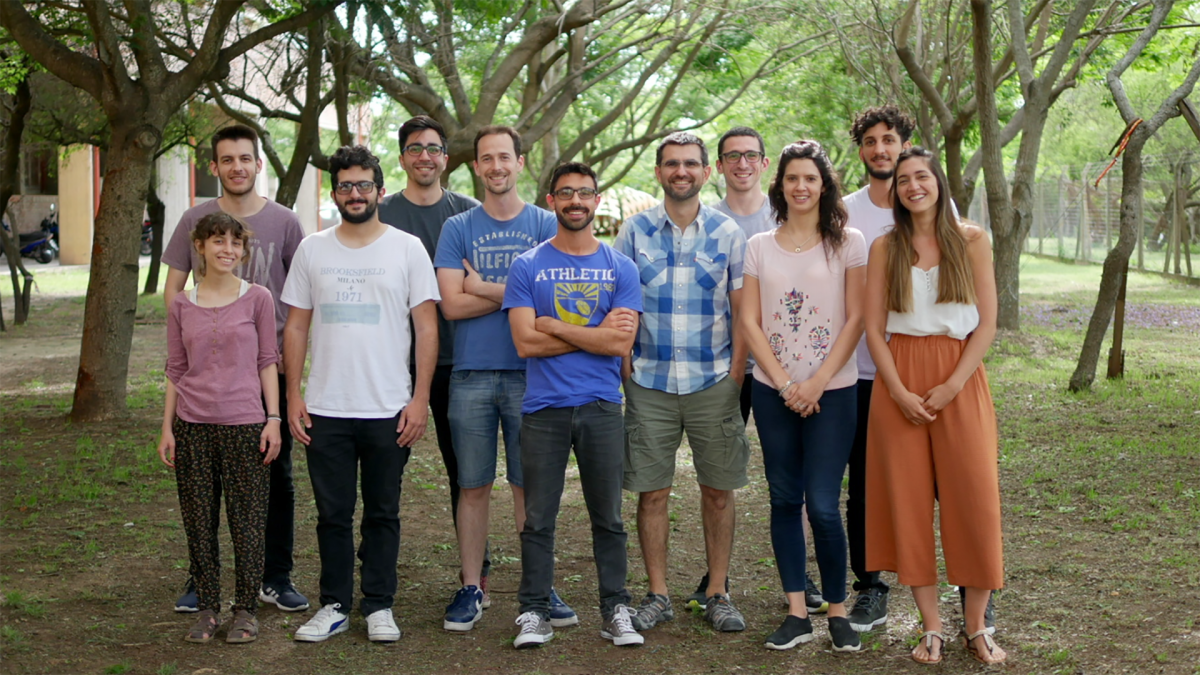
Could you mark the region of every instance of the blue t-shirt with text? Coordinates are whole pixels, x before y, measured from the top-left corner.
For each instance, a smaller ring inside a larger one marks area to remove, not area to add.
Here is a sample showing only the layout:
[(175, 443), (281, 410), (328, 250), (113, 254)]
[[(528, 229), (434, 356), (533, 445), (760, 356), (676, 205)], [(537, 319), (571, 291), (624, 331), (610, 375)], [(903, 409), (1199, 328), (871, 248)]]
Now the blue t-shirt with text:
[[(462, 260), (467, 259), (485, 282), (507, 283), (511, 266), (518, 256), (554, 236), (557, 230), (557, 219), (551, 212), (526, 203), (524, 210), (513, 219), (506, 221), (495, 220), (480, 206), (451, 217), (446, 221), (439, 239), (434, 264), (435, 268), (463, 270)], [(453, 370), (526, 370), (525, 360), (518, 357), (505, 312), (498, 310), (487, 315), (455, 321)]]
[[(595, 253), (583, 256), (568, 255), (546, 242), (518, 257), (510, 270), (503, 308), (532, 307), (538, 317), (548, 316), (573, 325), (592, 327), (598, 326), (613, 308), (627, 308), (642, 312), (642, 292), (636, 264), (603, 242)], [(536, 357), (528, 359), (526, 392), (522, 407), (522, 414), (529, 414), (545, 408), (575, 407), (599, 400), (622, 404), (620, 369), (621, 357), (594, 354), (580, 350), (552, 357)]]

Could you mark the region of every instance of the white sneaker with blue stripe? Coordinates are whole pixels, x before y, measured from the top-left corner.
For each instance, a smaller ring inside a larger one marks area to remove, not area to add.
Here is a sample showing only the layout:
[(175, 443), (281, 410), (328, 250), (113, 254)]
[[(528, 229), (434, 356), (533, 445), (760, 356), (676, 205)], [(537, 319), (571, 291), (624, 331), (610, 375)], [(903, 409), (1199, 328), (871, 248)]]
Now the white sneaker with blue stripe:
[(340, 603), (334, 603), (322, 607), (309, 621), (295, 631), (293, 640), (307, 642), (323, 642), (332, 636), (346, 631), (349, 627), (349, 616), (341, 611)]

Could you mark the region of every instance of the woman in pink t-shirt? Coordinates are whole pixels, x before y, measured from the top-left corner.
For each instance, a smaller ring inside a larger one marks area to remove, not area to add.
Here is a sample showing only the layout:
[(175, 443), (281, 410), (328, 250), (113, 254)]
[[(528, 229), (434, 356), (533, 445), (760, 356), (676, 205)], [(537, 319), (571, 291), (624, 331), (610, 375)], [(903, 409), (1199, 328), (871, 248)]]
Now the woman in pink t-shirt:
[(202, 218), (191, 235), (200, 259), (198, 283), (191, 291), (177, 294), (168, 309), (167, 389), (161, 440), (158, 449), (162, 462), (175, 469), (182, 520), (188, 540), (189, 556), (195, 579), (199, 613), (185, 640), (202, 643), (212, 640), (219, 626), (220, 592), (220, 560), (217, 537), (220, 493), (226, 494), (227, 516), (236, 559), (236, 589), (233, 616), (226, 640), (232, 643), (255, 641), (259, 631), (255, 615), (264, 563), (264, 544), (271, 461), (277, 456), (281, 444), (277, 368), (278, 359), (273, 302), (269, 290), (237, 278), (232, 272), (246, 260), (250, 233), (243, 221), (220, 211)]
[(845, 604), (847, 544), (839, 507), (842, 478), (848, 462), (856, 421), (857, 365), (852, 357), (862, 332), (862, 304), (865, 282), (866, 248), (863, 234), (845, 226), (847, 218), (836, 176), (828, 156), (816, 141), (801, 141), (785, 147), (768, 193), (779, 228), (753, 236), (747, 244), (740, 330), (755, 357), (752, 403), (770, 490), (772, 542), (789, 612), (781, 627), (765, 641), (770, 649), (789, 649), (814, 638), (805, 602), (806, 554), (801, 512), (806, 502), (825, 599), (829, 602), (828, 623), (834, 651), (858, 651), (862, 646), (848, 619)]

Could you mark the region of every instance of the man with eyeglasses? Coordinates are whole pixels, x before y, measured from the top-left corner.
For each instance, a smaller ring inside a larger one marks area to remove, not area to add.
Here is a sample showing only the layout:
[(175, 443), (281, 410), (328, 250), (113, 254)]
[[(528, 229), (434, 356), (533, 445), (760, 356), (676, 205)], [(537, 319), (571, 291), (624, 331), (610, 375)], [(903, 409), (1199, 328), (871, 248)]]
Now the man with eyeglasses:
[(547, 201), (559, 220), (556, 236), (516, 258), (510, 270), (504, 302), (518, 354), (527, 358), (528, 385), (522, 407), (521, 447), (527, 521), (521, 535), (522, 580), (518, 593), (520, 630), (513, 643), (517, 648), (540, 645), (551, 639), (550, 608), (554, 569), (555, 530), (569, 457), (573, 448), (591, 526), (602, 622), (601, 635), (618, 646), (641, 645), (644, 639), (632, 627), (631, 595), (626, 587), (627, 537), (621, 517), (623, 466), (623, 429), (620, 365), (632, 346), (642, 302), (636, 267), (630, 260), (596, 238), (590, 228), (600, 199), (595, 171), (585, 164), (573, 162), (555, 168)]
[[(361, 604), (370, 641), (391, 642), (401, 638), (392, 611), (397, 584), (396, 568), (400, 541), (399, 504), (401, 477), (412, 446), (423, 436), (427, 422), (430, 385), (436, 363), (438, 331), (435, 304), (440, 298), (432, 265), (418, 238), (380, 222), (376, 206), (384, 191), (380, 161), (363, 146), (341, 147), (329, 160), (333, 197), (342, 218), (341, 224), (307, 237), (300, 245), (281, 298), (290, 308), (284, 339), (289, 425), (295, 438), (304, 444), (318, 517), (317, 540), (321, 563), (321, 609), (293, 634), (296, 641), (320, 642), (348, 629), (353, 593), (355, 555), (353, 522), (360, 481), (363, 507), (361, 521)], [(301, 381), (311, 328), (312, 354), (306, 391), (301, 396)], [(415, 381), (410, 381), (409, 317), (416, 345)]]
[(650, 586), (632, 622), (639, 632), (675, 617), (666, 580), (669, 531), (668, 502), (674, 478), (676, 452), (686, 431), (702, 496), (702, 518), (707, 556), (706, 620), (718, 631), (744, 631), (746, 621), (727, 596), (727, 581), (735, 524), (734, 490), (747, 484), (748, 445), (738, 403), (748, 350), (734, 330), (741, 294), (746, 235), (730, 217), (700, 203), (699, 192), (712, 172), (704, 142), (688, 132), (668, 135), (657, 148), (655, 175), (665, 191), (664, 203), (625, 221), (613, 246), (636, 262), (642, 286), (644, 311), (627, 374), (625, 489), (639, 494), (637, 518), (639, 538)]
[[(442, 626), (449, 631), (469, 631), (481, 617), (484, 598), (481, 586), (492, 489), (497, 473), (497, 432), (502, 429), (506, 461), (506, 477), (512, 491), (516, 529), (523, 530), (525, 514), (520, 444), (521, 406), (526, 390), (526, 364), (514, 345), (506, 313), (501, 310), (510, 266), (516, 257), (555, 235), (557, 225), (553, 213), (524, 202), (514, 188), (524, 165), (519, 132), (508, 126), (485, 126), (475, 135), (473, 167), (485, 190), (483, 204), (446, 220), (434, 259), (442, 300), (441, 309), (445, 317), (455, 322), (454, 363), (450, 379), (448, 415), (458, 467), (459, 500), (457, 529), (460, 553), (462, 584), (447, 608)], [(575, 613), (555, 596), (550, 618), (556, 627), (579, 622)]]
[[(480, 204), (476, 199), (443, 188), (441, 179), (448, 162), (448, 145), (444, 129), (440, 123), (426, 115), (417, 115), (401, 125), (398, 135), (401, 165), (407, 175), (407, 186), (402, 190), (385, 196), (379, 203), (379, 219), (385, 223), (419, 238), (432, 262), (445, 221)], [(430, 406), (437, 436), (437, 442), (450, 487), (452, 518), (457, 528), (459, 495), (458, 472), (448, 414), (450, 377), (454, 361), (454, 322), (447, 319), (438, 307), (439, 353), (430, 392)], [(480, 586), (483, 593), (483, 608), (490, 606), (487, 584), (490, 567), (490, 556), (486, 548)]]

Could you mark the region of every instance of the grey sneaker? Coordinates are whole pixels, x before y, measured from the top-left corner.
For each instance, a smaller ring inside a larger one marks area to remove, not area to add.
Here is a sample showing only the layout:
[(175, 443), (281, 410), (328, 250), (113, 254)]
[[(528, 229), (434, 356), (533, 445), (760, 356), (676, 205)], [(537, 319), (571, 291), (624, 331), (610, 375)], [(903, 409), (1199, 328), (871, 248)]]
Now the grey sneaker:
[(630, 646), (643, 645), (644, 637), (637, 633), (632, 624), (632, 617), (636, 613), (624, 604), (619, 604), (614, 607), (612, 615), (605, 622), (600, 634), (604, 638), (610, 640), (617, 646)]
[(548, 620), (533, 612), (526, 612), (518, 616), (516, 622), (519, 627), (519, 631), (513, 643), (515, 648), (536, 647), (550, 641), (554, 636), (553, 630)]
[(858, 632), (868, 632), (886, 623), (888, 618), (888, 591), (878, 588), (868, 588), (858, 594), (848, 618), (853, 629)]
[(668, 596), (651, 593), (647, 593), (631, 619), (632, 627), (639, 632), (650, 629), (662, 622), (674, 620), (674, 614), (671, 601)]
[(723, 632), (735, 632), (745, 630), (746, 624), (743, 615), (732, 604), (728, 596), (718, 594), (709, 598), (705, 612), (705, 617), (715, 630)]

